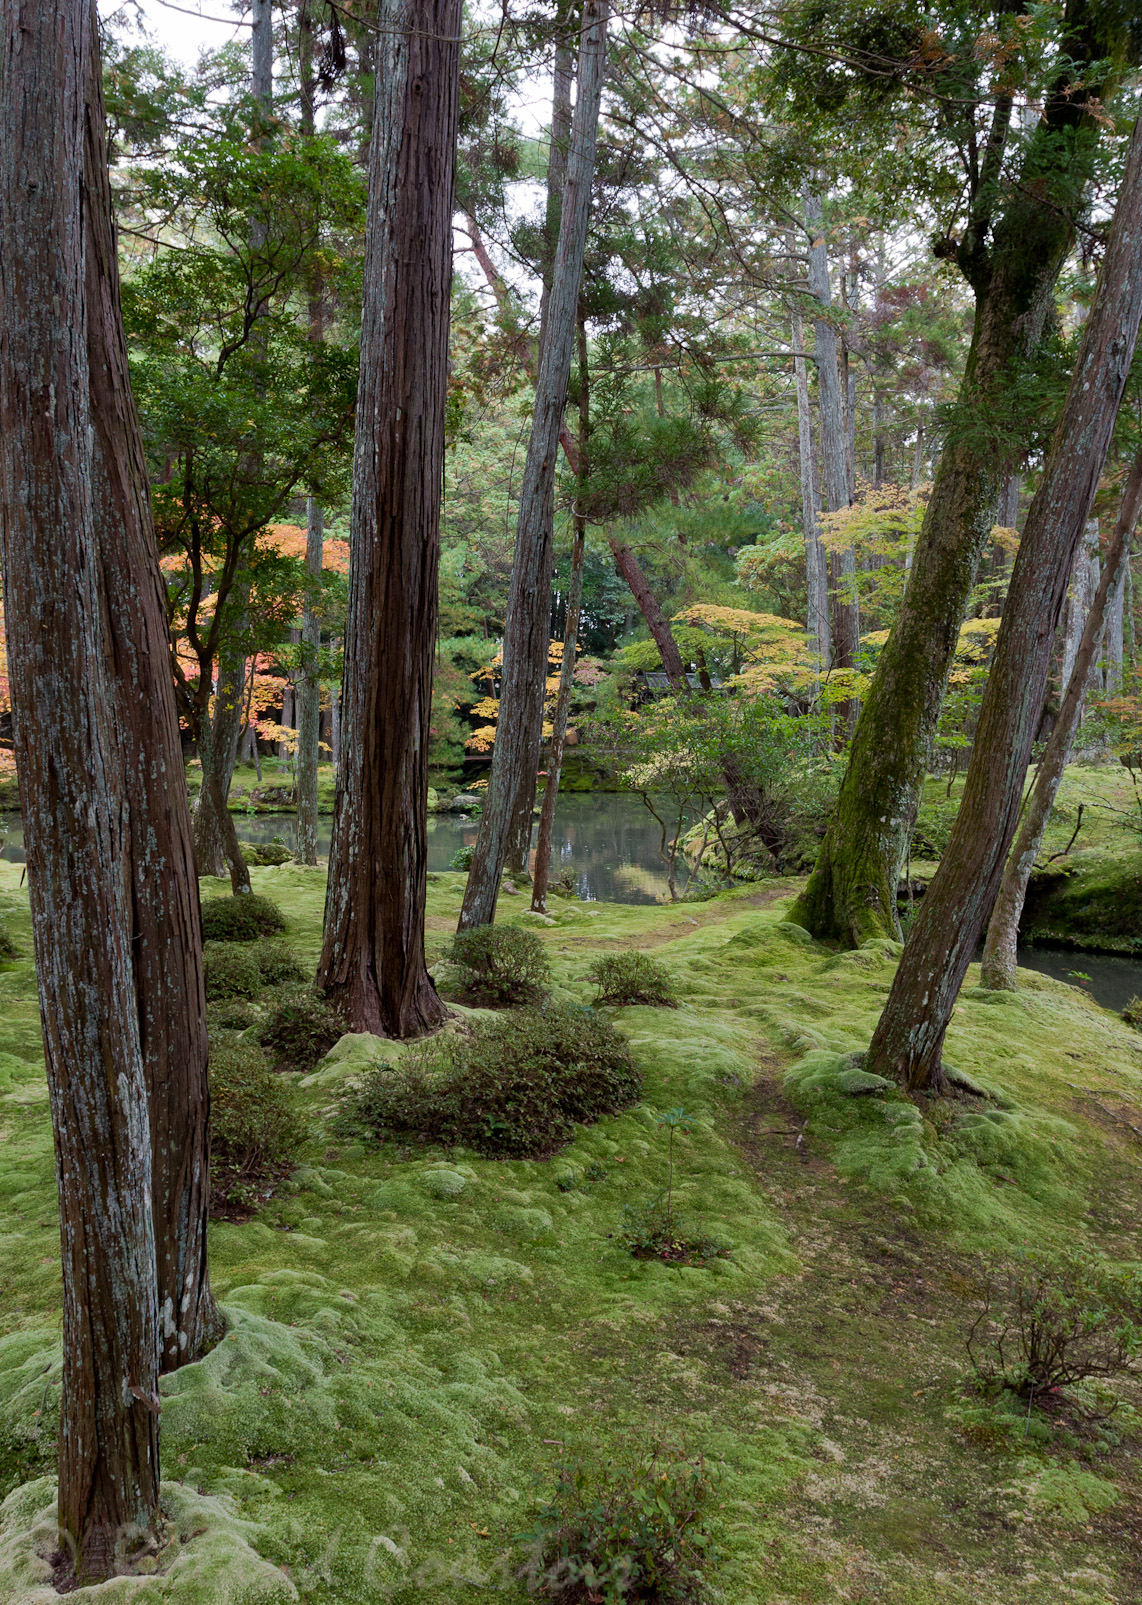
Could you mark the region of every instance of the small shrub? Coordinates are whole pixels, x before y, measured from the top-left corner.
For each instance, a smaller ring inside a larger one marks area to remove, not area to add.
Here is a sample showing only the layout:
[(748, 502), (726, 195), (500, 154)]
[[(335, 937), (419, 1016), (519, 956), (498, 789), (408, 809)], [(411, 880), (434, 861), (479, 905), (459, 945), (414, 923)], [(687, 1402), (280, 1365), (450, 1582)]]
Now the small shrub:
[(205, 986), (207, 999), (212, 1001), (237, 997), (252, 998), (262, 987), (262, 976), (257, 953), (253, 945), (240, 942), (213, 941), (204, 944)]
[(546, 1157), (573, 1137), (577, 1123), (588, 1123), (630, 1107), (640, 1096), (641, 1080), (626, 1043), (603, 1016), (572, 1007), (547, 1007), (519, 1011), (495, 1020), (477, 1022), (468, 1035), (443, 1034), (405, 1054), (395, 1069), (378, 1070), (346, 1093), (339, 1124), (343, 1131), (363, 1128), (378, 1138), (411, 1136), (469, 1148), (488, 1157)]
[(475, 1003), (512, 1005), (531, 1004), (544, 995), (549, 977), (549, 966), (542, 944), (535, 933), (517, 928), (486, 925), (459, 932), (442, 956), (461, 970), (461, 994)]
[(657, 1259), (668, 1263), (701, 1264), (720, 1257), (727, 1257), (732, 1249), (725, 1241), (690, 1227), (684, 1217), (671, 1207), (665, 1193), (660, 1193), (647, 1203), (625, 1206), (620, 1240), (633, 1256), (640, 1259)]
[(343, 1023), (321, 996), (310, 990), (300, 989), (289, 994), (279, 1002), (258, 1034), (260, 1042), (270, 1051), (276, 1071), (295, 1070), (310, 1071), (339, 1039), (344, 1029)]
[(704, 1572), (716, 1559), (706, 1520), (715, 1478), (702, 1456), (690, 1457), (671, 1445), (655, 1444), (606, 1461), (589, 1452), (572, 1453), (555, 1467), (555, 1491), (543, 1507), (533, 1530), (519, 1537), (528, 1544), (532, 1556), (520, 1573), (527, 1578), (530, 1592), (565, 1605), (597, 1601), (610, 1605), (634, 1605), (638, 1602), (678, 1605), (699, 1601), (704, 1591)]
[(669, 974), (661, 962), (644, 953), (631, 951), (605, 954), (596, 959), (587, 973), (598, 989), (595, 1003), (616, 1005), (643, 1004), (677, 1007), (677, 1000)]
[(1122, 1020), (1137, 1030), (1142, 1030), (1142, 998), (1133, 997), (1122, 1012)]
[(474, 845), (462, 845), (455, 852), (449, 862), (449, 869), (466, 873), (470, 870), (474, 851)]
[(261, 1018), (261, 1011), (247, 999), (242, 997), (235, 997), (216, 1003), (208, 1003), (207, 1016), (208, 1025), (211, 1030), (223, 1030), (241, 1032), (256, 1024)]
[(1091, 1379), (1104, 1379), (1121, 1373), (1142, 1349), (1142, 1275), (1135, 1269), (1115, 1268), (1084, 1252), (1073, 1251), (1053, 1266), (1030, 1252), (1019, 1263), (990, 1272), (978, 1298), (979, 1310), (965, 1342), (978, 1382), (989, 1392), (1008, 1390), (1022, 1398), (1046, 1401), (1064, 1389)]
[(284, 942), (271, 939), (262, 939), (251, 945), (257, 960), (263, 986), (275, 986), (304, 984), (310, 978), (294, 951)]
[(287, 929), (287, 923), (281, 910), (268, 898), (252, 893), (238, 896), (211, 898), (202, 903), (202, 928), (204, 941), (251, 942), (261, 937), (279, 935)]
[(217, 1200), (228, 1207), (247, 1207), (266, 1183), (284, 1173), (296, 1157), (306, 1134), (289, 1085), (270, 1070), (263, 1052), (255, 1043), (219, 1033), (211, 1041), (210, 1057), (212, 1186)]

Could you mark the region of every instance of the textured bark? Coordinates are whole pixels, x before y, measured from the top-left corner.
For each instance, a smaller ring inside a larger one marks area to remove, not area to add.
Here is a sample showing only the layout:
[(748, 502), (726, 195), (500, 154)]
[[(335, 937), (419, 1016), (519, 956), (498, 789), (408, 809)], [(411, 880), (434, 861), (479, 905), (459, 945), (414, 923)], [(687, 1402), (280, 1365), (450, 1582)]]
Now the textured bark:
[(209, 1125), (208, 1057), (198, 892), (181, 747), (169, 668), (165, 593), (154, 534), (142, 436), (130, 388), (105, 137), (101, 66), (97, 48), (89, 56), (85, 147), (87, 328), (93, 458), (93, 516), (106, 592), (117, 723), (126, 762), (132, 933), (138, 1026), (148, 1091), (152, 1157), (152, 1196), (162, 1371), (196, 1360), (218, 1326), (208, 1279)]
[(1027, 888), (1069, 756), (1085, 692), (1100, 643), (1111, 623), (1112, 598), (1119, 598), (1118, 624), (1121, 630), (1122, 577), (1129, 560), (1130, 541), (1142, 510), (1142, 450), (1137, 454), (1127, 482), (1103, 572), (1089, 610), (1058, 715), (1037, 770), (988, 925), (982, 964), (982, 984), (994, 990), (1017, 990), (1017, 939)]
[(823, 672), (832, 665), (832, 634), (829, 610), (827, 555), (821, 542), (819, 520), (820, 504), (813, 447), (811, 413), (807, 366), (803, 354), (803, 328), (801, 316), (795, 312), (792, 321), (792, 332), (797, 401), (803, 536), (805, 544), (808, 599), (807, 630), (811, 654), (816, 657)]
[(1070, 572), (1094, 498), (1134, 352), (1142, 306), (1142, 122), (1136, 123), (1099, 280), (1061, 417), (1020, 544), (982, 705), (962, 800), (948, 846), (923, 902), (866, 1058), (869, 1070), (896, 1077), (912, 1090), (942, 1090), (941, 1046), (957, 994), (994, 899), (1017, 822), (1027, 764), (1042, 702), (1052, 647)]
[(88, 0), (5, 8), (0, 56), (0, 503), (0, 560), (36, 965), (59, 1188), (63, 1290), (63, 1354), (58, 1507), (62, 1547), (82, 1580), (99, 1581), (125, 1553), (153, 1537), (158, 1504), (158, 1333), (147, 1094), (132, 955), (131, 825), (127, 783), (130, 756), (117, 720), (112, 649), (92, 505), (96, 494), (87, 331), (84, 206), (85, 86), (96, 18)]
[(427, 764), (437, 612), (437, 586), (452, 264), (452, 213), (459, 90), (460, 0), (382, 0), (378, 21), (376, 94), (371, 155), (345, 654), (344, 713), (352, 734), (341, 757), (318, 984), (353, 1029), (404, 1039), (433, 1030), (446, 1016), (424, 964), (424, 922), (427, 864)]
[[(197, 753), (203, 768), (203, 780), (193, 817), (195, 859), (199, 874), (215, 877), (230, 875), (234, 892), (250, 890), (248, 870), (228, 808), (246, 697), (247, 661), (244, 652), (233, 646), (221, 655), (213, 716), (204, 715)], [(209, 723), (208, 739), (202, 740)]]
[(667, 620), (642, 570), (629, 546), (612, 535), (609, 544), (617, 567), (631, 590), (659, 652), (666, 673), (674, 690), (683, 695), (688, 694), (689, 686), (680, 652)]
[(472, 860), (460, 918), (461, 929), (492, 922), (505, 857), (526, 789), (530, 819), (541, 735), (547, 659), (553, 546), (554, 475), (567, 391), (590, 206), (601, 93), (606, 54), (607, 0), (584, 0), (577, 93), (556, 260), (537, 378), (531, 435), (521, 490), (516, 544), (505, 627), (499, 720), (486, 805)]
[[(899, 936), (896, 894), (963, 614), (995, 516), (1006, 471), (999, 444), (980, 422), (991, 415), (1020, 352), (1039, 342), (1057, 276), (1073, 238), (1072, 212), (1080, 207), (1096, 133), (1080, 127), (1086, 97), (1098, 89), (1091, 85), (1076, 93), (1061, 91), (1050, 99), (1023, 161), (1019, 184), (1007, 189), (1006, 209), (992, 231), (984, 210), (960, 243), (960, 264), (977, 293), (973, 334), (959, 395), (958, 418), (941, 454), (900, 613), (883, 649), (859, 721), (837, 804), (807, 887), (789, 916), (819, 936), (854, 946), (873, 936)], [(981, 165), (980, 206), (995, 193), (1011, 107), (999, 103)]]
[(1069, 685), (1085, 625), (1099, 581), (1094, 571), (1098, 561), (1098, 523), (1096, 519), (1088, 522), (1074, 562), (1070, 585), (1066, 595), (1064, 613), (1064, 644), (1060, 679), (1064, 688)]
[[(317, 864), (318, 806), (318, 776), (320, 725), (320, 688), (318, 668), (320, 645), (320, 625), (308, 602), (304, 611), (302, 628), (303, 666), (298, 682), (297, 857), (303, 865)], [(324, 519), (320, 503), (311, 495), (307, 500), (307, 532), (306, 563), (311, 582), (319, 585), (323, 566)]]

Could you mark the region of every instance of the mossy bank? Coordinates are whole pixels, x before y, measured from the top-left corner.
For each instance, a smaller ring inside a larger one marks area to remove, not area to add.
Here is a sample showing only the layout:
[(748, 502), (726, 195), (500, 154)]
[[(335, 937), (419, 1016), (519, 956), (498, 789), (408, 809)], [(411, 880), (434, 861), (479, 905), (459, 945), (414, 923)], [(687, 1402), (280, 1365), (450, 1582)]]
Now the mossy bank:
[[(859, 1065), (900, 950), (887, 941), (835, 956), (783, 920), (795, 884), (775, 882), (672, 908), (562, 903), (549, 919), (503, 910), (543, 940), (556, 999), (588, 1006), (598, 990), (587, 973), (598, 956), (637, 947), (666, 968), (679, 1005), (615, 1009), (643, 1079), (642, 1102), (577, 1134), (553, 1159), (498, 1162), (424, 1144), (369, 1146), (333, 1134), (337, 1095), (354, 1075), (405, 1050), (367, 1038), (347, 1039), (295, 1084), (308, 1134), (300, 1168), (252, 1219), (211, 1228), (212, 1275), (229, 1330), (207, 1358), (165, 1380), (162, 1430), (169, 1540), (154, 1578), (130, 1580), (131, 1600), (348, 1602), (527, 1598), (522, 1541), (566, 1444), (602, 1452), (655, 1436), (706, 1456), (717, 1470), (710, 1597), (741, 1605), (848, 1600), (894, 1605), (1136, 1600), (1142, 1593), (1142, 1511), (1130, 1384), (1108, 1431), (1031, 1412), (1026, 1433), (971, 1393), (964, 1344), (977, 1258), (1083, 1243), (1116, 1259), (1137, 1259), (1142, 1038), (1070, 986), (1023, 974), (1017, 995), (963, 992), (947, 1052), (963, 1080), (955, 1103), (922, 1109), (865, 1076)], [(0, 973), (0, 1493), (0, 1602), (54, 1599), (44, 1580), (58, 1390), (59, 1241), (26, 895), (16, 866), (0, 866), (0, 911), (20, 953)], [(672, 1128), (677, 1207), (733, 1250), (701, 1267), (634, 1258), (620, 1243), (623, 1212), (665, 1186)], [(283, 908), (302, 964), (317, 962), (324, 874), (289, 864), (253, 870), (254, 887)], [(463, 876), (430, 877), (428, 930), (435, 958), (455, 929)], [(682, 1107), (685, 1128), (660, 1125), (658, 1113)]]

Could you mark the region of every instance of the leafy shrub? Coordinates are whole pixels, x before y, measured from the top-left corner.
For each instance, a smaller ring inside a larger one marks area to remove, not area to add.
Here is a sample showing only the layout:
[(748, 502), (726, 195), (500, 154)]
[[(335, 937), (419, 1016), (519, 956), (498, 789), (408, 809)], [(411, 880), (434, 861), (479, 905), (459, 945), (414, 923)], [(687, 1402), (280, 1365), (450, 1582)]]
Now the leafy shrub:
[(0, 960), (10, 960), (19, 957), (19, 949), (12, 937), (5, 923), (0, 919)]
[(1136, 1029), (1142, 1030), (1142, 998), (1133, 997), (1122, 1012), (1122, 1020)]
[(251, 945), (257, 959), (263, 986), (275, 986), (304, 983), (310, 978), (293, 949), (283, 942), (271, 939), (263, 939)]
[(207, 1009), (207, 1019), (210, 1030), (244, 1031), (258, 1022), (261, 1017), (261, 1011), (247, 999), (242, 997), (226, 999), (217, 1003), (209, 1003)]
[(210, 1001), (238, 997), (252, 998), (261, 988), (263, 983), (257, 954), (252, 945), (240, 942), (213, 941), (204, 944), (205, 981), (206, 995)]
[(638, 1259), (656, 1259), (671, 1263), (700, 1264), (730, 1254), (730, 1245), (722, 1240), (692, 1228), (680, 1214), (670, 1206), (666, 1194), (660, 1193), (647, 1203), (625, 1206), (619, 1241)]
[(462, 845), (455, 852), (449, 862), (449, 868), (455, 871), (467, 872), (470, 870), (474, 851), (474, 845)]
[(572, 1138), (577, 1123), (590, 1123), (631, 1106), (641, 1094), (641, 1080), (625, 1041), (604, 1017), (575, 1007), (548, 1007), (523, 1010), (492, 1021), (478, 1021), (468, 1035), (442, 1034), (407, 1053), (394, 1070), (378, 1070), (345, 1095), (340, 1123), (344, 1129), (364, 1128), (377, 1137), (416, 1136), (446, 1144), (466, 1146), (489, 1157), (545, 1157)]
[(1024, 1398), (1046, 1399), (1079, 1382), (1117, 1375), (1142, 1349), (1142, 1272), (1113, 1267), (1084, 1252), (1072, 1251), (1055, 1265), (1030, 1252), (1018, 1263), (989, 1273), (978, 1299), (979, 1309), (966, 1340), (968, 1355), (980, 1383), (990, 1391), (1008, 1390)]
[(202, 927), (204, 941), (252, 942), (260, 937), (277, 935), (287, 930), (287, 923), (281, 910), (269, 898), (252, 893), (236, 896), (205, 899), (202, 905)]
[(461, 994), (476, 1003), (515, 1005), (532, 1003), (543, 996), (549, 976), (549, 966), (542, 944), (535, 933), (514, 927), (485, 925), (459, 932), (442, 956), (461, 970)]
[(669, 974), (661, 962), (644, 953), (630, 951), (600, 955), (588, 970), (588, 977), (597, 987), (596, 1004), (645, 1004), (677, 1007), (677, 999)]
[(689, 1457), (673, 1446), (657, 1443), (605, 1461), (588, 1452), (572, 1453), (555, 1467), (555, 1491), (543, 1507), (532, 1532), (520, 1535), (532, 1554), (521, 1575), (528, 1577), (529, 1591), (565, 1605), (597, 1600), (609, 1605), (633, 1605), (637, 1602), (678, 1605), (701, 1598), (705, 1570), (716, 1559), (705, 1519), (715, 1479), (702, 1456)]
[(210, 1059), (212, 1182), (216, 1198), (231, 1207), (248, 1205), (265, 1183), (287, 1171), (306, 1135), (289, 1085), (271, 1071), (262, 1051), (255, 1043), (220, 1033), (211, 1039)]
[(275, 1070), (311, 1070), (343, 1034), (344, 1024), (323, 998), (311, 990), (300, 989), (289, 994), (279, 1002), (258, 1034), (260, 1042), (272, 1053)]

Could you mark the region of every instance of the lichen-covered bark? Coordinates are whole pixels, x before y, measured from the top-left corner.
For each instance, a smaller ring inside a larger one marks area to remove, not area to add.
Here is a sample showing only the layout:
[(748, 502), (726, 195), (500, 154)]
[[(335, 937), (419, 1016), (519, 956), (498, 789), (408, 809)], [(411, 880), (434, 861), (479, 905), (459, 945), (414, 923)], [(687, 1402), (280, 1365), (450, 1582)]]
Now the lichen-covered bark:
[(981, 966), (983, 985), (994, 990), (1017, 990), (1017, 935), (1028, 885), (1069, 755), (1091, 669), (1108, 622), (1112, 596), (1122, 597), (1122, 570), (1128, 559), (1129, 544), (1142, 509), (1142, 448), (1136, 456), (1127, 481), (1103, 571), (1078, 643), (1060, 710), (1036, 773), (989, 921)]
[(109, 1575), (117, 1555), (153, 1538), (158, 1510), (158, 1330), (146, 1076), (140, 1039), (133, 955), (129, 754), (117, 716), (111, 640), (92, 505), (95, 493), (85, 273), (85, 89), (97, 18), (90, 0), (4, 8), (0, 52), (0, 555), (35, 954), (59, 1188), (63, 1293), (63, 1355), (58, 1504), (62, 1547), (82, 1581)]
[(1039, 717), (1053, 642), (1071, 569), (1093, 501), (1133, 357), (1142, 307), (1142, 122), (1137, 121), (1101, 271), (1064, 407), (1020, 543), (985, 691), (961, 803), (947, 849), (923, 901), (866, 1058), (869, 1070), (899, 1079), (910, 1090), (942, 1089), (941, 1049), (954, 1003), (995, 895), (1018, 819), (1027, 764)]
[[(303, 670), (299, 678), (297, 699), (298, 719), (297, 802), (297, 858), (304, 865), (317, 865), (320, 693), (318, 658), (320, 647), (320, 623), (308, 604), (303, 615), (302, 638), (304, 650)], [(320, 583), (323, 561), (324, 520), (322, 507), (312, 495), (307, 500), (307, 535), (306, 564), (311, 583)]]
[[(871, 936), (897, 936), (896, 890), (918, 804), (963, 614), (1005, 482), (1004, 447), (988, 426), (1019, 359), (1040, 340), (1054, 284), (1073, 238), (1073, 216), (1081, 207), (1097, 131), (1082, 124), (1084, 104), (1098, 87), (1092, 84), (1070, 94), (1063, 86), (1050, 100), (989, 241), (987, 216), (977, 216), (959, 248), (959, 262), (976, 293), (973, 333), (954, 420), (939, 461), (900, 612), (882, 652), (857, 726), (840, 796), (808, 885), (789, 916), (818, 936), (854, 946)], [(980, 207), (992, 199), (1011, 109), (999, 103), (983, 165)], [(1102, 40), (1085, 41), (1096, 58)]]
[(341, 758), (318, 984), (352, 1029), (406, 1039), (437, 1028), (446, 1014), (425, 967), (424, 922), (427, 864), (427, 764), (437, 609), (440, 495), (443, 468), (452, 254), (452, 206), (459, 93), (460, 0), (383, 0), (380, 6), (352, 511), (343, 712), (348, 732)]
[(93, 463), (92, 514), (100, 551), (114, 683), (116, 717), (126, 764), (132, 933), (137, 1015), (147, 1084), (152, 1154), (152, 1191), (162, 1371), (197, 1360), (218, 1326), (208, 1278), (209, 1142), (208, 1056), (198, 891), (181, 747), (169, 667), (164, 587), (153, 528), (142, 436), (130, 389), (105, 138), (101, 63), (95, 47), (88, 62), (85, 152), (86, 300)]
[(540, 354), (531, 433), (520, 496), (516, 552), (512, 570), (505, 627), (499, 718), (487, 799), (469, 873), (460, 919), (461, 929), (492, 923), (503, 866), (514, 834), (518, 844), (525, 796), (529, 829), (541, 735), (548, 652), (553, 543), (554, 476), (565, 407), (590, 206), (601, 92), (606, 58), (607, 0), (584, 0), (577, 93), (556, 256)]

